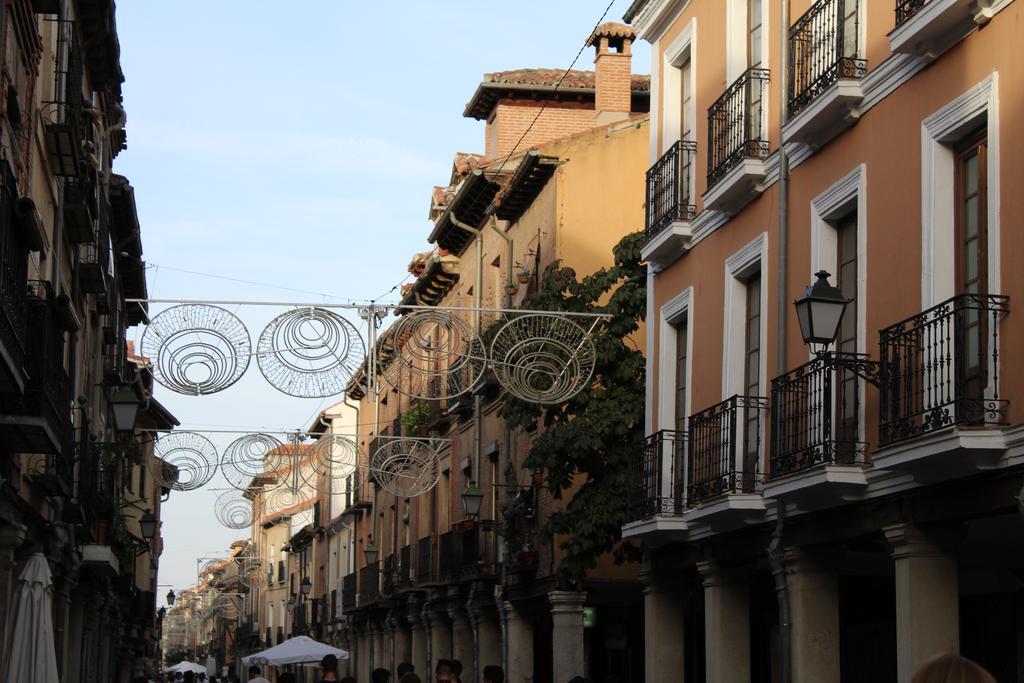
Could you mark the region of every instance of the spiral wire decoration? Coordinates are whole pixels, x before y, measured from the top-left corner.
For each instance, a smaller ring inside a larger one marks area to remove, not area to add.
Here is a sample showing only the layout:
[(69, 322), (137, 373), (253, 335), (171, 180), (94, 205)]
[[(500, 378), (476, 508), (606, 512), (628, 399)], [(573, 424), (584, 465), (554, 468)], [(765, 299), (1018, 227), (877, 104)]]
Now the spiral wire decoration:
[(218, 521), (225, 527), (238, 530), (251, 528), (253, 520), (253, 512), (252, 503), (238, 491), (228, 490), (218, 496), (215, 503), (215, 514)]
[(573, 320), (557, 314), (526, 314), (507, 321), (497, 332), (491, 344), (490, 357), (497, 379), (506, 390), (524, 401), (547, 405), (560, 403), (569, 400), (585, 387), (590, 380), (595, 366), (595, 349), (589, 333)]
[(358, 463), (358, 448), (355, 442), (349, 437), (337, 435), (327, 435), (315, 443), (310, 450), (309, 466), (301, 468), (300, 473), (306, 486), (320, 492), (333, 493), (345, 490), (346, 480), (357, 471)]
[(286, 312), (276, 317), (264, 328), (257, 342), (257, 363), (261, 372), (269, 383), (283, 393), (300, 398), (322, 398), (342, 393), (350, 379), (357, 372), (365, 354), (363, 340), (354, 325), (344, 318), (326, 309), (315, 307), (308, 307)]
[(164, 476), (162, 467), (160, 479), (163, 486), (179, 491), (188, 491), (198, 489), (211, 481), (217, 470), (218, 459), (216, 448), (208, 439), (194, 432), (173, 432), (158, 438), (155, 444), (155, 454), (173, 467), (177, 475), (171, 480)]
[(470, 327), (465, 321), (449, 312), (440, 310), (423, 310), (404, 315), (388, 332), (396, 357), (384, 368), (384, 380), (400, 393), (416, 398), (433, 400), (460, 395), (468, 391), (475, 385), (484, 369), (484, 350), (480, 342), (473, 338)]
[(396, 438), (380, 446), (373, 455), (375, 463), (371, 468), (371, 472), (380, 487), (397, 497), (406, 498), (416, 497), (427, 492), (435, 486), (439, 477), (439, 459), (436, 450), (428, 443), (420, 440), (407, 438)]
[(251, 341), (247, 330), (241, 320), (223, 308), (202, 304), (184, 304), (169, 308), (152, 318), (142, 337), (141, 352), (143, 356), (154, 359), (151, 367), (154, 379), (163, 386), (177, 393), (196, 396), (222, 391), (236, 382), (247, 369), (251, 354)]
[(220, 465), (222, 473), (229, 484), (236, 489), (247, 490), (256, 481), (261, 489), (266, 490), (274, 488), (284, 483), (278, 474), (291, 464), (292, 448), (283, 444), (280, 440), (263, 433), (245, 434), (233, 441), (225, 448)]

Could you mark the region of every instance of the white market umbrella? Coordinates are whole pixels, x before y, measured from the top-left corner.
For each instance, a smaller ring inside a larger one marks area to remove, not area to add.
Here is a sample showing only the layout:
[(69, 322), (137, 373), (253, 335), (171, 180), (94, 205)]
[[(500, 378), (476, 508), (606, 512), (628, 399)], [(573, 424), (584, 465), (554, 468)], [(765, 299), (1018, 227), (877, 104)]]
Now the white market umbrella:
[(191, 671), (195, 673), (208, 673), (207, 667), (185, 660), (165, 670), (168, 672), (183, 672)]
[(349, 652), (316, 641), (306, 636), (298, 636), (287, 640), (269, 649), (243, 658), (243, 664), (279, 665), (309, 663), (319, 663), (323, 657), (329, 654), (336, 656), (339, 660), (349, 658)]
[(46, 559), (42, 553), (34, 553), (28, 560), (18, 580), (17, 592), (8, 623), (8, 658), (5, 680), (20, 683), (50, 683), (59, 681), (56, 659), (52, 614), (52, 578)]

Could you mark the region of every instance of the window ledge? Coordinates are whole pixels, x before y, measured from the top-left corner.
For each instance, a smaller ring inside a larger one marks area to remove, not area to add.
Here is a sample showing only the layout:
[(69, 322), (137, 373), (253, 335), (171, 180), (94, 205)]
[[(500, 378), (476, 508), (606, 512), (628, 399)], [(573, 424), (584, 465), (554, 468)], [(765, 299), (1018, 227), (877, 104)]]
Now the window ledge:
[(686, 519), (688, 524), (701, 524), (709, 526), (715, 531), (727, 531), (763, 521), (765, 514), (766, 508), (763, 496), (759, 493), (730, 493), (707, 500), (686, 512)]
[(689, 250), (692, 236), (691, 221), (673, 221), (670, 225), (650, 239), (641, 250), (641, 258), (650, 264), (656, 272), (664, 270)]
[(917, 479), (928, 483), (968, 476), (997, 466), (1007, 447), (1004, 429), (980, 428), (971, 429), (951, 428), (946, 430), (895, 444), (879, 450), (873, 455), (873, 467), (877, 470), (894, 470), (910, 473)]
[(765, 161), (757, 158), (745, 158), (733, 168), (702, 195), (704, 209), (718, 210), (731, 215), (737, 212), (760, 195), (763, 190), (761, 184), (767, 174)]
[(848, 128), (855, 124), (860, 114), (857, 108), (863, 99), (863, 91), (860, 79), (839, 79), (812, 102), (784, 125), (781, 132), (783, 143), (802, 143), (814, 148), (818, 148)]
[(988, 22), (997, 10), (992, 5), (1001, 4), (988, 0), (932, 0), (921, 7), (914, 15), (892, 30), (888, 35), (891, 51), (897, 53), (906, 53), (922, 56), (928, 59), (933, 59), (964, 38), (978, 26)]
[(763, 494), (765, 498), (783, 498), (788, 502), (794, 502), (801, 510), (810, 510), (836, 506), (862, 498), (867, 487), (867, 479), (863, 465), (840, 465), (830, 464), (815, 467), (769, 480), (764, 485)]
[(622, 539), (641, 538), (646, 542), (655, 545), (684, 541), (689, 533), (686, 521), (680, 515), (657, 515), (646, 519), (628, 523), (622, 526)]

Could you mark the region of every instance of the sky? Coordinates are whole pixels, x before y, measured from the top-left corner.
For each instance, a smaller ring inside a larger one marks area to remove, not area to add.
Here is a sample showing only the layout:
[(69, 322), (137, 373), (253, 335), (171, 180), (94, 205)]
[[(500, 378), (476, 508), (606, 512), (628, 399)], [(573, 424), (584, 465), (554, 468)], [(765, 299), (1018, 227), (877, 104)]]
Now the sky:
[[(285, 302), (394, 301), (412, 254), (428, 249), (430, 189), (448, 182), (454, 152), (483, 152), (484, 124), (460, 115), (484, 72), (533, 67), (568, 68), (607, 5), (607, 0), (518, 0), (514, 3), (403, 0), (391, 3), (356, 3), (345, 0), (305, 0), (299, 4), (263, 0), (119, 0), (117, 10), (129, 148), (115, 160), (115, 172), (126, 175), (134, 186), (141, 224), (150, 298)], [(295, 399), (268, 386), (253, 362), (240, 382), (222, 392), (204, 397), (183, 397), (158, 386), (155, 396), (188, 428), (202, 432), (220, 451), (243, 431), (304, 429), (332, 399)], [(223, 528), (213, 515), (216, 498), (228, 484), (219, 476), (201, 490), (173, 493), (163, 507), (164, 552), (160, 560), (159, 595), (195, 584), (198, 559), (225, 555), (231, 542), (249, 533)], [(231, 305), (255, 341), (264, 325), (285, 308)], [(634, 46), (633, 72), (649, 73), (649, 45)], [(630, 0), (614, 0), (605, 20), (620, 21)], [(582, 53), (575, 68), (593, 69), (591, 47)], [(128, 338), (138, 340), (143, 328), (134, 328)], [(151, 316), (167, 307), (153, 303)]]

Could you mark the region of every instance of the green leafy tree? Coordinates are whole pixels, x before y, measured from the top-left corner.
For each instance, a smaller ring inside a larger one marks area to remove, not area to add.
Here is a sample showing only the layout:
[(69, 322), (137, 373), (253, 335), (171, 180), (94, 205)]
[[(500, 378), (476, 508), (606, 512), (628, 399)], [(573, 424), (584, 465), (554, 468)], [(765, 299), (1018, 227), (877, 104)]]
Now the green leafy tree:
[(615, 550), (619, 560), (635, 558), (635, 548), (621, 542), (621, 527), (626, 519), (631, 461), (638, 456), (642, 447), (645, 403), (645, 358), (628, 337), (637, 330), (646, 313), (646, 269), (639, 254), (644, 241), (644, 233), (633, 233), (623, 238), (613, 249), (614, 264), (578, 280), (574, 270), (556, 262), (547, 267), (536, 291), (524, 303), (524, 308), (560, 311), (602, 313), (611, 316), (600, 323), (592, 334), (597, 358), (591, 383), (571, 400), (555, 406), (537, 406), (507, 395), (502, 412), (510, 427), (538, 433), (524, 463), (530, 470), (543, 472), (549, 491), (557, 499), (572, 495), (563, 509), (552, 514), (542, 532), (549, 540), (558, 537), (565, 554), (558, 568), (560, 582), (567, 587), (577, 586), (602, 554)]

